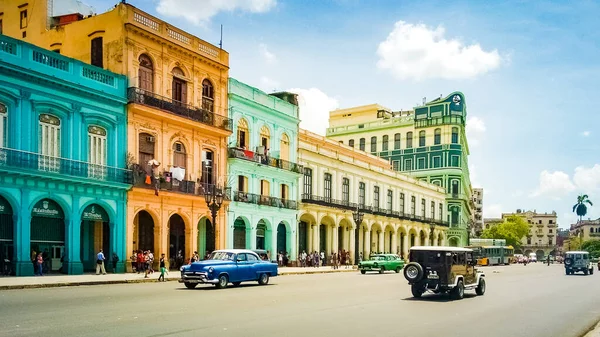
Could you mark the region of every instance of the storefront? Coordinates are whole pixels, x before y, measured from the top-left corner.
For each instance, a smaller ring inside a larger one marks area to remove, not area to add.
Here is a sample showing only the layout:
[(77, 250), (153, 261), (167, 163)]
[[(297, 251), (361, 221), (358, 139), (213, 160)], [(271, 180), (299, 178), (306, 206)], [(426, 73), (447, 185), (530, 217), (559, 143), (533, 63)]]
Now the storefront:
[(64, 212), (60, 206), (54, 201), (50, 199), (42, 199), (35, 204), (31, 212), (31, 232), (30, 247), (32, 260), (35, 259), (36, 254), (42, 253), (44, 264), (43, 272), (55, 272), (61, 270), (62, 264), (61, 260), (65, 252), (65, 232), (66, 228)]
[(8, 202), (4, 197), (0, 196), (0, 275), (8, 275), (13, 273), (11, 264), (13, 260), (13, 230), (14, 232), (13, 213), (12, 208)]
[(83, 210), (81, 220), (80, 247), (80, 259), (83, 265), (84, 271), (95, 271), (98, 252), (102, 249), (106, 259), (105, 267), (109, 271), (113, 271), (111, 260), (113, 251), (110, 242), (110, 232), (109, 217), (106, 211), (100, 206), (92, 203)]

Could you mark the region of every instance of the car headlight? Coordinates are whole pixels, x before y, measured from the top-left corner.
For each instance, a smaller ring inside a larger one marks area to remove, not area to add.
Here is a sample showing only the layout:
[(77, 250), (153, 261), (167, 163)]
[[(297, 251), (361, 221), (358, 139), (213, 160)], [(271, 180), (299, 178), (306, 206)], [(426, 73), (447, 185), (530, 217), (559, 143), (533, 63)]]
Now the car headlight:
[(182, 271), (183, 273), (184, 269), (184, 266), (182, 266), (181, 268), (180, 266), (180, 271)]
[(215, 270), (214, 269), (213, 267), (209, 267), (208, 270), (209, 273), (211, 273)]

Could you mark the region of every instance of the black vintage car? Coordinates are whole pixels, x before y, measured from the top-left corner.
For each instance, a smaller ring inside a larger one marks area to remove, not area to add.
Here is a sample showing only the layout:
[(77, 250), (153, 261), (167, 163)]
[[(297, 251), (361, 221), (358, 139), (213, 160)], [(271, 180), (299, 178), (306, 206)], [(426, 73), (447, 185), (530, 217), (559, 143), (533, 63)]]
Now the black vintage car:
[(477, 262), (471, 249), (455, 247), (431, 246), (420, 246), (410, 248), (409, 262), (404, 269), (404, 275), (411, 286), (411, 290), (414, 297), (419, 298), (427, 291), (435, 293), (449, 293), (453, 299), (463, 299), (465, 289), (475, 289), (478, 295), (484, 295), (486, 288), (484, 273), (475, 268)]

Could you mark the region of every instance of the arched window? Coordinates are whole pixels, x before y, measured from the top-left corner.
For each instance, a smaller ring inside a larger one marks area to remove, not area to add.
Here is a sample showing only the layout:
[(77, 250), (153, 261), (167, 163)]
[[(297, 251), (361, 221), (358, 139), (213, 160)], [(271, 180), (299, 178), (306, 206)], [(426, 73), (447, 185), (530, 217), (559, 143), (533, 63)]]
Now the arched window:
[(249, 147), (249, 128), (246, 119), (242, 118), (238, 121), (237, 134), (237, 146), (241, 148), (245, 149)]
[(59, 158), (61, 154), (61, 120), (55, 116), (47, 114), (40, 114), (39, 119), (39, 138), (38, 142), (39, 148), (39, 152), (41, 156), (39, 163), (40, 170), (55, 171), (59, 170)]
[(413, 146), (413, 132), (408, 132), (406, 138), (406, 148), (412, 148)]
[(419, 147), (424, 147), (426, 144), (426, 134), (424, 130), (423, 130), (419, 132)]
[(172, 85), (172, 100), (186, 104), (187, 104), (187, 82), (184, 80), (185, 76), (183, 72), (180, 68), (176, 67), (172, 71), (173, 78)]
[(209, 111), (214, 112), (214, 88), (211, 82), (207, 79), (205, 79), (202, 83), (202, 108)]
[(270, 131), (266, 125), (263, 125), (260, 130), (261, 147), (262, 146), (263, 146), (265, 151), (269, 149), (270, 145)]
[(377, 138), (378, 137), (375, 136), (371, 137), (371, 152), (377, 152)]
[(354, 139), (350, 139), (348, 142), (348, 146), (353, 147), (354, 147)]
[(458, 129), (457, 127), (453, 127), (452, 130), (451, 142), (454, 144), (458, 144), (459, 143), (458, 136)]
[(289, 160), (290, 144), (290, 140), (287, 134), (283, 133), (281, 137), (280, 144), (280, 159), (287, 160)]
[(388, 151), (389, 139), (388, 135), (384, 135), (382, 138), (382, 151)]
[(146, 91), (153, 92), (153, 76), (154, 78), (153, 69), (153, 65), (152, 61), (148, 55), (142, 54), (139, 58), (139, 62), (140, 66), (138, 71), (139, 85), (140, 88)]
[(359, 143), (359, 150), (364, 151), (365, 151), (365, 138), (360, 138)]
[(138, 152), (139, 150), (139, 165), (150, 174), (150, 167), (148, 166), (148, 162), (155, 158), (155, 137), (150, 134), (146, 133), (140, 133), (138, 143), (139, 147)]
[(399, 150), (401, 146), (401, 135), (400, 133), (396, 133), (394, 136), (394, 150)]
[(187, 166), (187, 159), (185, 146), (180, 142), (175, 142), (172, 147), (173, 153), (173, 166), (175, 167), (186, 168)]
[(8, 141), (8, 113), (6, 105), (0, 104), (0, 148), (5, 147), (7, 147)]
[(101, 127), (93, 125), (88, 126), (88, 160), (89, 164), (107, 166), (107, 155), (106, 151), (107, 147), (106, 143), (107, 139), (107, 133), (105, 129)]
[(438, 145), (441, 144), (441, 130), (442, 129), (438, 128), (434, 130), (434, 145)]

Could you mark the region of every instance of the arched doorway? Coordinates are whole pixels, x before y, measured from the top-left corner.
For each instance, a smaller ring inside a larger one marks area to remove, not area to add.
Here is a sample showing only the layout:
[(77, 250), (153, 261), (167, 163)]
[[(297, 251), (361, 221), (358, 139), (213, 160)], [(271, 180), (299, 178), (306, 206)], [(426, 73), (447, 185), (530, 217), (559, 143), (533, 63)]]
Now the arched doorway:
[(81, 218), (80, 245), (80, 258), (83, 265), (84, 271), (94, 271), (96, 268), (97, 253), (102, 249), (106, 259), (105, 264), (106, 269), (113, 271), (112, 266), (112, 253), (110, 245), (110, 234), (109, 217), (106, 211), (100, 206), (92, 203), (83, 210)]
[[(291, 252), (288, 252), (287, 239), (287, 232), (286, 225), (282, 222), (280, 222), (277, 228), (277, 252), (280, 253), (278, 252), (286, 253), (286, 252), (291, 254)], [(288, 257), (289, 259), (289, 255), (288, 253)]]
[(537, 260), (540, 261), (544, 259), (545, 253), (543, 250), (537, 250), (536, 253)]
[(449, 245), (452, 247), (458, 247), (458, 238), (454, 237), (453, 237), (449, 239)]
[(233, 247), (235, 249), (246, 249), (247, 247), (246, 236), (246, 223), (243, 218), (239, 217), (235, 220), (234, 225), (233, 236), (234, 234)]
[(134, 238), (138, 239), (134, 243), (134, 249), (143, 251), (148, 250), (154, 251), (154, 221), (151, 215), (146, 211), (141, 210), (136, 216), (134, 220)]
[[(14, 236), (13, 233), (14, 229), (12, 208), (6, 199), (0, 196), (0, 275), (13, 274), (11, 263), (12, 263), (14, 250), (13, 241)], [(12, 261), (5, 264), (5, 260)]]
[(203, 217), (198, 224), (198, 238), (197, 236), (198, 244), (198, 252), (201, 259), (202, 259), (215, 250), (215, 235), (214, 228), (211, 221), (207, 217)]
[(65, 251), (65, 222), (64, 213), (61, 207), (54, 201), (50, 199), (42, 199), (33, 206), (31, 216), (31, 249), (33, 258), (33, 250), (37, 253), (41, 252), (44, 260), (43, 272), (58, 271), (62, 266), (61, 260)]
[(425, 246), (426, 238), (425, 232), (422, 229), (419, 233), (419, 242), (421, 246)]
[(345, 244), (344, 246), (345, 240), (344, 242), (345, 237), (344, 236), (345, 228), (347, 228), (340, 223), (340, 226), (338, 226), (338, 234), (337, 232), (338, 240), (338, 251), (345, 250)]
[(176, 259), (178, 255), (183, 256), (185, 262), (188, 258), (185, 245), (185, 225), (184, 221), (179, 214), (173, 214), (169, 220), (169, 254), (168, 258), (170, 262), (169, 266), (173, 269), (177, 270), (180, 266)]

